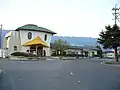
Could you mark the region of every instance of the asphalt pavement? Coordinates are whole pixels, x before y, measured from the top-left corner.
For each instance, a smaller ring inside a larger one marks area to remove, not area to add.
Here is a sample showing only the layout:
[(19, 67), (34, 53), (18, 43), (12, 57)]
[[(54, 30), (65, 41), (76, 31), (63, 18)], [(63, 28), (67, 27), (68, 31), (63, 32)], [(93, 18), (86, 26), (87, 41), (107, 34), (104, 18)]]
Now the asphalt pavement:
[(102, 60), (52, 60), (46, 61), (48, 60), (40, 61), (16, 61), (0, 60), (0, 69), (1, 67), (3, 71), (1, 75), (0, 76), (0, 90), (120, 90), (120, 68), (118, 67), (113, 67), (101, 64)]

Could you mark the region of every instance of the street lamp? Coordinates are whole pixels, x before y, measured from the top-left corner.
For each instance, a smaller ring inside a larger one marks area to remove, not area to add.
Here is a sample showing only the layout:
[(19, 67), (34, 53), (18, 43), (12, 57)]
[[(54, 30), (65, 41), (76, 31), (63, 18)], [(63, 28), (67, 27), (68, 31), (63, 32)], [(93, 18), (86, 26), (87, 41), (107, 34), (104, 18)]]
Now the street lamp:
[(0, 50), (2, 47), (2, 23), (0, 26), (1, 26), (0, 31)]

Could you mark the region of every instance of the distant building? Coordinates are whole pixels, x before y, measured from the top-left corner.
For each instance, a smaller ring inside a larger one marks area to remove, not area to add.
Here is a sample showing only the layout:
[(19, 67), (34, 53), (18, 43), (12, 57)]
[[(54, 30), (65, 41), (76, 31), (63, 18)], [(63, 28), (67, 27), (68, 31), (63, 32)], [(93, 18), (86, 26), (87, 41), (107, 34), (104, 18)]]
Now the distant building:
[(50, 45), (51, 39), (54, 34), (56, 34), (56, 33), (52, 31), (42, 27), (38, 27), (37, 25), (32, 24), (28, 24), (23, 26), (22, 26), (18, 28), (14, 31), (11, 31), (5, 35), (5, 38), (3, 47), (5, 50), (5, 54), (6, 56), (10, 56), (12, 54), (10, 53), (17, 52), (28, 52), (36, 54), (40, 56), (50, 56)]
[[(97, 56), (97, 50), (99, 50), (95, 47), (91, 46), (71, 46), (66, 50), (65, 50), (64, 54), (67, 55), (74, 56), (79, 55), (77, 56), (91, 57)], [(55, 50), (54, 44), (51, 43), (51, 55), (59, 54), (57, 53), (59, 52)]]
[(114, 51), (104, 51), (103, 54), (104, 57), (107, 58), (114, 58)]

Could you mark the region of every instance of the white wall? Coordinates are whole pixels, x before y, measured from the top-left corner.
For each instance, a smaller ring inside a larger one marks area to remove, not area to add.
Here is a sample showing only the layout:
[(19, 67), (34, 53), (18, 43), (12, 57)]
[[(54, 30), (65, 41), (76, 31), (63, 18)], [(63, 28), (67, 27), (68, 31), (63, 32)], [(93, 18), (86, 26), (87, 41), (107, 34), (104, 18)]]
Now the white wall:
[(91, 56), (89, 57), (93, 56), (93, 52), (95, 56), (96, 54), (97, 56), (97, 51), (93, 50), (89, 50), (88, 52), (88, 56)]
[[(20, 52), (21, 51), (22, 52), (26, 52), (29, 48), (29, 46), (23, 46), (23, 44), (25, 44), (27, 42), (32, 40), (38, 36), (49, 46), (50, 46), (51, 38), (52, 38), (52, 34), (42, 32), (34, 31), (29, 31), (21, 30), (19, 31), (12, 31), (9, 39), (9, 47), (7, 51), (8, 52), (8, 56), (12, 55), (11, 54), (11, 53), (19, 51)], [(43, 48), (46, 52), (46, 56), (50, 56), (50, 48)], [(29, 41), (28, 36), (28, 32), (31, 32), (32, 33), (32, 37)], [(4, 48), (7, 48), (7, 44), (6, 39), (4, 45), (5, 45)], [(45, 42), (44, 37), (46, 33), (47, 35), (47, 39)], [(17, 51), (14, 51), (14, 46), (17, 46)]]
[(46, 56), (51, 56), (50, 48), (44, 48), (42, 49), (46, 51)]
[(4, 49), (9, 48), (9, 42), (12, 31), (9, 32), (5, 35), (3, 45), (2, 45)]
[[(32, 40), (36, 38), (38, 36), (49, 46), (50, 46), (51, 38), (52, 38), (52, 34), (43, 32), (34, 31), (30, 31), (20, 30), (21, 43), (21, 47), (22, 45), (21, 50), (21, 51), (25, 52), (29, 49), (29, 45), (28, 47), (26, 46), (22, 46), (24, 44), (27, 42)], [(46, 51), (46, 56), (50, 56), (50, 48), (44, 48), (42, 49)], [(29, 40), (28, 37), (28, 32), (31, 32), (32, 34), (32, 38)], [(47, 37), (47, 40), (45, 41), (44, 39), (46, 33)]]
[(104, 54), (104, 57), (113, 58), (114, 58), (114, 53), (108, 53)]
[[(31, 40), (37, 37), (38, 36), (45, 42), (46, 42), (49, 47), (50, 45), (52, 34), (42, 32), (34, 31), (20, 30), (21, 44), (22, 45)], [(32, 37), (29, 41), (28, 36), (28, 32), (31, 32), (32, 33)], [(44, 41), (44, 37), (46, 33), (47, 35), (47, 39), (48, 40)], [(23, 38), (24, 38), (24, 39), (23, 40)]]
[(4, 56), (2, 54), (2, 51), (4, 50), (0, 49), (0, 57)]
[(21, 50), (19, 51), (23, 52), (27, 52), (25, 51), (29, 50), (29, 46), (21, 46)]
[[(20, 46), (20, 41), (19, 32), (17, 31), (12, 31), (9, 41), (8, 55), (9, 57), (11, 54), (11, 53), (20, 51), (21, 47)], [(17, 46), (17, 51), (14, 51), (14, 46)]]
[(71, 49), (64, 50), (66, 51), (66, 54), (69, 54), (70, 51), (71, 53), (74, 52), (78, 54), (82, 54), (82, 50), (77, 49), (79, 50)]

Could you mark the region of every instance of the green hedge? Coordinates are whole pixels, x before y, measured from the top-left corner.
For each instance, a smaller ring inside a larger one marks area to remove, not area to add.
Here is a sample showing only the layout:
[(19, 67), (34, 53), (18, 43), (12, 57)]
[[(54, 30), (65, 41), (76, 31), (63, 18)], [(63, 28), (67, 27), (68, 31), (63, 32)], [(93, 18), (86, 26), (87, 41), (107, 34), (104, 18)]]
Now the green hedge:
[(21, 52), (15, 52), (10, 55), (15, 56), (19, 56), (30, 57), (34, 57), (38, 56), (31, 53)]
[[(84, 55), (74, 54), (66, 54), (68, 55), (65, 54), (61, 56), (70, 57), (84, 57)], [(52, 56), (60, 56), (62, 55), (52, 54)]]

